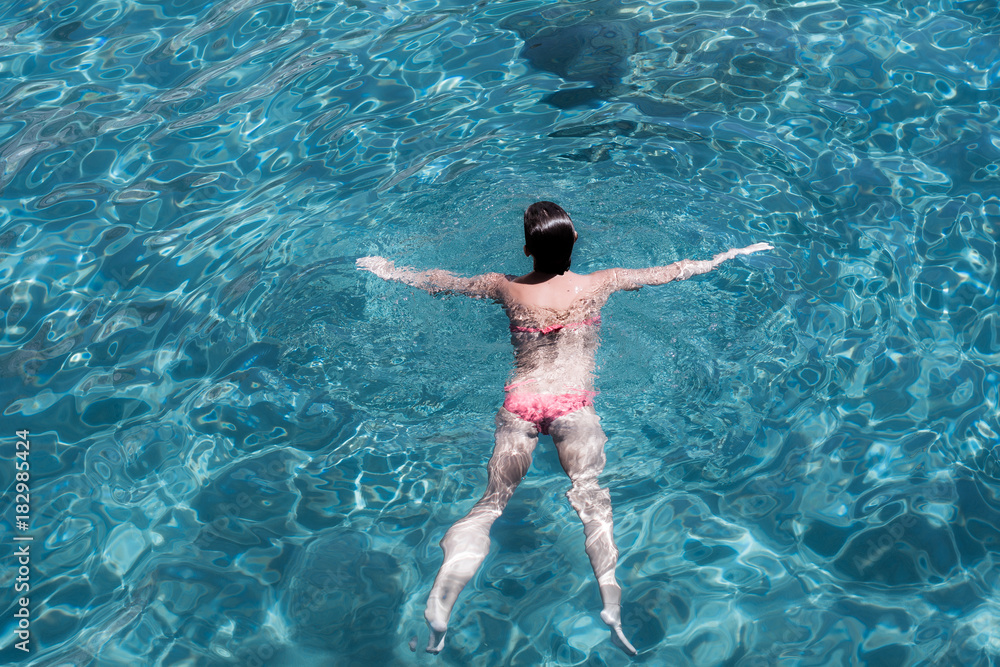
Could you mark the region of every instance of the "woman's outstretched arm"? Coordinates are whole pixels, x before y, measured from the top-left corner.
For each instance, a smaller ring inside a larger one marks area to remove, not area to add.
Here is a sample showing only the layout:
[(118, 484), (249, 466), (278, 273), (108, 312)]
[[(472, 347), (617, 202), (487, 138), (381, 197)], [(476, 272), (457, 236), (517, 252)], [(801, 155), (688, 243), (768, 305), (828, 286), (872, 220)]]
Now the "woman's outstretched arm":
[(498, 298), (505, 277), (498, 273), (490, 273), (468, 278), (461, 277), (444, 270), (434, 270), (420, 271), (406, 267), (396, 267), (393, 262), (381, 257), (363, 257), (356, 261), (357, 268), (369, 271), (386, 280), (395, 280), (426, 291), (432, 294), (443, 293), (456, 293), (479, 298)]
[(645, 285), (660, 285), (676, 280), (683, 280), (699, 274), (710, 272), (720, 264), (739, 255), (744, 255), (774, 248), (769, 243), (759, 243), (744, 248), (732, 249), (716, 255), (710, 260), (683, 260), (664, 266), (641, 269), (626, 269), (618, 268), (595, 272), (594, 276), (603, 281), (613, 290), (635, 290)]

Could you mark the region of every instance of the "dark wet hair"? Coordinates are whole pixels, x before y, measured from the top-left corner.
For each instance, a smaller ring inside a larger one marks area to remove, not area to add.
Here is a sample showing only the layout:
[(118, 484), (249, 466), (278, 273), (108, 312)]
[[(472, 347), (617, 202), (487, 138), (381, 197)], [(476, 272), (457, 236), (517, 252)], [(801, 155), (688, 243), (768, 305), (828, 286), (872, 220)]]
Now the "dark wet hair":
[(564, 209), (552, 202), (540, 201), (529, 206), (524, 215), (525, 244), (534, 259), (536, 271), (547, 273), (563, 274), (570, 268), (572, 251), (575, 240), (575, 232), (571, 219)]

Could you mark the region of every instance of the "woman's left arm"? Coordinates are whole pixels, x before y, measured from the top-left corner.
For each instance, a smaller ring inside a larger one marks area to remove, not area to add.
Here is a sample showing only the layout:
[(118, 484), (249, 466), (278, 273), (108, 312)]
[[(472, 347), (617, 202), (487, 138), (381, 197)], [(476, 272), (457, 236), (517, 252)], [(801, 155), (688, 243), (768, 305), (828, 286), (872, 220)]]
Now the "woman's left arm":
[(636, 290), (645, 285), (661, 285), (676, 280), (684, 280), (693, 276), (710, 272), (722, 263), (739, 255), (746, 255), (774, 248), (769, 243), (758, 243), (747, 247), (727, 250), (714, 256), (711, 260), (680, 260), (669, 265), (652, 267), (641, 269), (624, 269), (620, 268), (598, 271), (591, 275), (603, 284), (604, 288), (612, 292), (619, 290)]
[(505, 280), (504, 275), (497, 273), (489, 273), (467, 278), (461, 277), (444, 270), (434, 270), (420, 271), (407, 267), (396, 267), (393, 262), (381, 257), (363, 257), (356, 261), (357, 268), (369, 271), (382, 279), (398, 281), (434, 294), (441, 293), (456, 293), (478, 298), (496, 298), (500, 296), (501, 286)]

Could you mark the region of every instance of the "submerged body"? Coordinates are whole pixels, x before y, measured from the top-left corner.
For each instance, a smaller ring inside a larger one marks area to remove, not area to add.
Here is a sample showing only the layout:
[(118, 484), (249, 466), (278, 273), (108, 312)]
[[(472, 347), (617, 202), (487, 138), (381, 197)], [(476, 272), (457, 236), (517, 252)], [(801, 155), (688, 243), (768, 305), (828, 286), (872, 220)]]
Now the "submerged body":
[[(529, 468), (539, 434), (551, 435), (562, 465), (572, 484), (567, 496), (584, 525), (585, 547), (598, 583), (603, 605), (601, 619), (609, 626), (613, 642), (630, 655), (637, 653), (622, 631), (620, 607), (622, 590), (615, 576), (618, 554), (613, 535), (613, 522), (609, 491), (597, 482), (605, 464), (604, 446), (607, 440), (593, 406), (595, 355), (599, 340), (600, 312), (612, 292), (671, 282), (707, 272), (729, 258), (771, 248), (767, 243), (727, 251), (705, 261), (684, 260), (670, 265), (645, 269), (610, 269), (584, 275), (568, 272), (569, 256), (576, 234), (563, 210), (550, 202), (541, 202), (531, 207), (525, 217), (526, 241), (536, 240), (537, 253), (527, 244), (524, 254), (535, 257), (535, 271), (519, 277), (490, 273), (466, 279), (444, 271), (418, 271), (399, 267), (380, 257), (359, 258), (358, 266), (386, 279), (397, 280), (432, 293), (449, 292), (498, 301), (509, 316), (515, 362), (504, 403), (496, 415), (495, 446), (488, 465), (488, 483), (482, 498), (448, 530), (441, 542), (444, 559), (429, 596), (424, 616), (431, 632), (427, 652), (437, 653), (443, 648), (450, 615), (458, 597), (489, 552), (491, 528)], [(529, 227), (529, 217), (537, 208), (565, 227), (549, 235), (561, 233), (570, 250), (561, 258), (562, 266), (553, 271), (538, 259), (545, 249)]]
[(518, 483), (528, 471), (539, 434), (551, 435), (562, 465), (573, 484), (567, 495), (584, 526), (587, 552), (600, 587), (603, 604), (602, 619), (611, 629), (616, 643), (630, 655), (636, 652), (622, 632), (620, 617), (621, 589), (614, 575), (618, 552), (614, 542), (612, 513), (608, 489), (599, 487), (598, 478), (605, 465), (604, 445), (607, 440), (593, 406), (595, 354), (599, 339), (600, 310), (613, 290), (615, 275), (581, 275), (569, 273), (541, 278), (533, 273), (517, 278), (492, 274), (483, 282), (481, 296), (491, 297), (502, 303), (509, 318), (515, 362), (511, 381), (505, 386), (506, 398), (496, 417), (495, 447), (488, 467), (489, 479), (486, 492), (468, 515), (453, 525), (441, 542), (445, 558), (429, 597), (425, 617), (431, 631), (428, 652), (441, 651), (451, 611), (459, 594), (489, 552), (489, 528), (501, 514)]
[[(497, 292), (510, 320), (511, 341), (514, 349), (515, 362), (512, 376), (505, 388), (504, 409), (536, 425), (541, 433), (547, 435), (555, 420), (579, 409), (593, 406), (595, 353), (599, 342), (600, 310), (608, 297), (590, 276), (581, 276), (569, 272), (542, 283), (518, 283), (526, 278), (505, 278), (508, 282), (498, 286)], [(546, 298), (559, 306), (542, 305), (539, 301)]]

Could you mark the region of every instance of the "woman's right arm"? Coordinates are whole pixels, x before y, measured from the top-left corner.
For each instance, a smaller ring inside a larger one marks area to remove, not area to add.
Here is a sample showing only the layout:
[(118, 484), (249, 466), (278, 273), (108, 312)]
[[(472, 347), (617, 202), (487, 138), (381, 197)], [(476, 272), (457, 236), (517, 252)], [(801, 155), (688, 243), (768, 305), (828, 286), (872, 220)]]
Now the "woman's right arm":
[(370, 271), (382, 279), (398, 281), (433, 294), (444, 293), (455, 293), (478, 298), (499, 298), (504, 280), (503, 274), (494, 273), (484, 274), (470, 278), (464, 278), (443, 270), (432, 270), (420, 271), (407, 267), (396, 267), (394, 263), (381, 257), (364, 257), (356, 260), (357, 269)]
[(593, 276), (604, 283), (611, 291), (624, 290), (636, 290), (645, 285), (660, 285), (676, 280), (684, 280), (693, 276), (709, 272), (722, 263), (739, 255), (744, 255), (774, 248), (769, 243), (759, 243), (747, 247), (728, 250), (715, 256), (710, 260), (683, 260), (664, 266), (636, 269), (628, 269), (618, 268), (595, 272)]

